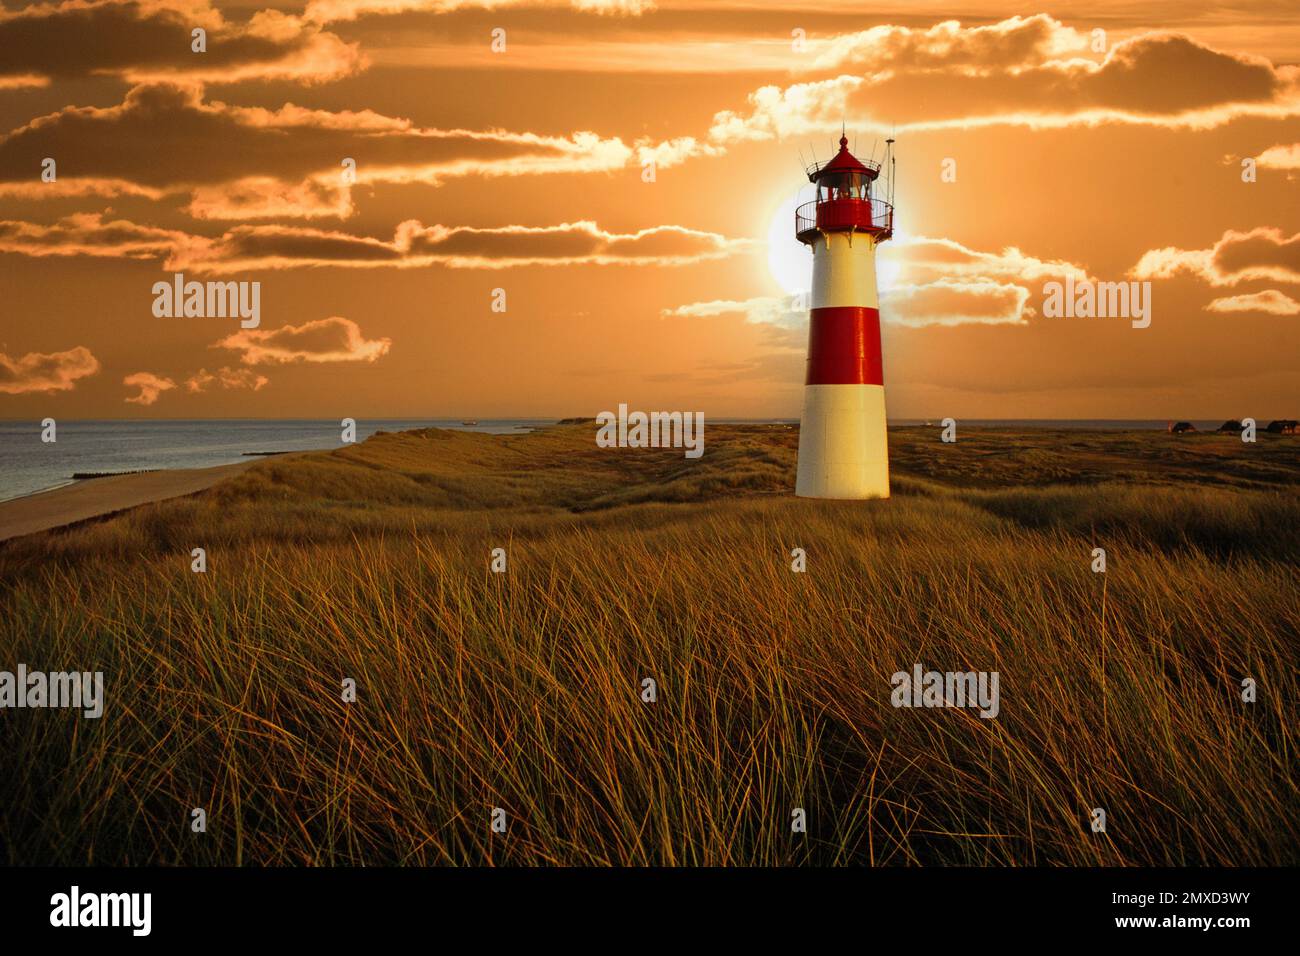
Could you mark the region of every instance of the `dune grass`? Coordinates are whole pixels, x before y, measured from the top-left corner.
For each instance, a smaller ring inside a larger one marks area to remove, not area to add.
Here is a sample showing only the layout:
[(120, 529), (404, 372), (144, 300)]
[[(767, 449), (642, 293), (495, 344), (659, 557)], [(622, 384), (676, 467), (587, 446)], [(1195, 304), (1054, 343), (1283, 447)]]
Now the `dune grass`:
[[(895, 497), (887, 502), (815, 502), (791, 498), (796, 428), (710, 425), (704, 456), (596, 449), (590, 425), (501, 437), (432, 430), (377, 436), (357, 447), (269, 459), (204, 493), (0, 546), (0, 668), (104, 670), (107, 703), (101, 720), (35, 710), (1, 712), (0, 845), (6, 863), (349, 865), (361, 864), (1002, 865), (1291, 864), (1299, 862), (1296, 678), (1300, 633), (1300, 441), (1265, 438), (1254, 448), (1227, 436), (970, 430), (946, 446), (927, 428), (891, 431)], [(889, 675), (912, 668), (998, 671), (1002, 708), (993, 721), (961, 709), (894, 709)], [(190, 572), (192, 547), (207, 548), (208, 572)], [(490, 573), (489, 552), (506, 548), (508, 572)], [(190, 831), (191, 808), (207, 810), (207, 833)], [(1092, 548), (1107, 549), (1107, 573), (1092, 573)], [(1087, 825), (1093, 807), (1107, 810), (1104, 835)], [(807, 573), (791, 572), (791, 549), (807, 551)], [(490, 812), (505, 809), (507, 833), (491, 833)], [(790, 832), (793, 809), (807, 811), (807, 833)], [(1245, 677), (1259, 685), (1255, 704), (1240, 699)], [(357, 702), (341, 700), (343, 678), (357, 681)], [(642, 679), (656, 681), (657, 701), (642, 701)]]

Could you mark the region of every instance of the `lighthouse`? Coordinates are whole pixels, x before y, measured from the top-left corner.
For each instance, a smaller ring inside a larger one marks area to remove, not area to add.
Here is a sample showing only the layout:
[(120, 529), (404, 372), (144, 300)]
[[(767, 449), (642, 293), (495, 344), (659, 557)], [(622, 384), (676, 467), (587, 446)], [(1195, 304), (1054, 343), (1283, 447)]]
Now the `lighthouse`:
[(876, 245), (892, 237), (893, 205), (873, 195), (880, 172), (880, 164), (860, 161), (849, 151), (847, 136), (840, 137), (838, 153), (828, 162), (808, 169), (808, 178), (816, 186), (816, 199), (796, 209), (795, 237), (813, 250), (813, 269), (805, 389), (799, 440), (796, 494), (802, 497), (842, 499), (888, 498), (889, 492), (887, 437), (875, 261)]

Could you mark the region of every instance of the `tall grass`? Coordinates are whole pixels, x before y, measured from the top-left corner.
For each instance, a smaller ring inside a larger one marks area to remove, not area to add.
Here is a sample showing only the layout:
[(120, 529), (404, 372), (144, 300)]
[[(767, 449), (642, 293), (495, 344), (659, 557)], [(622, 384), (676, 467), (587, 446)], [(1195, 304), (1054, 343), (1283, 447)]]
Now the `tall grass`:
[[(692, 473), (679, 456), (594, 453), (587, 430), (567, 429), (507, 441), (438, 432), (384, 437), (348, 451), (260, 464), (224, 487), (69, 531), (19, 540), (0, 551), (0, 666), (106, 671), (107, 706), (98, 722), (55, 710), (1, 714), (0, 843), (8, 863), (367, 864), (1075, 864), (1294, 864), (1300, 856), (1296, 806), (1297, 514), (1291, 459), (1274, 455), (1279, 487), (1218, 480), (1239, 465), (1207, 462), (1199, 486), (1172, 490), (1140, 482), (996, 489), (928, 469), (929, 444), (909, 458), (911, 435), (893, 436), (900, 494), (886, 503), (809, 502), (786, 497), (793, 432), (710, 428), (709, 470)], [(894, 709), (889, 675), (917, 663), (934, 670), (998, 670), (1002, 709), (994, 721), (962, 709)], [(489, 573), (490, 548), (508, 548), (509, 572)], [(189, 549), (208, 547), (209, 572), (191, 573)], [(1092, 547), (1108, 548), (1107, 573), (1090, 571)], [(208, 811), (208, 833), (190, 832), (192, 807)], [(791, 573), (793, 547), (807, 550), (808, 573)], [(490, 832), (493, 807), (507, 811), (507, 833)], [(1106, 833), (1090, 832), (1092, 808), (1107, 810)], [(790, 832), (795, 807), (807, 810), (807, 834)], [(1258, 681), (1258, 701), (1242, 703), (1244, 677)], [(359, 701), (343, 703), (341, 681), (357, 681)], [(657, 702), (640, 699), (645, 677), (657, 681)]]

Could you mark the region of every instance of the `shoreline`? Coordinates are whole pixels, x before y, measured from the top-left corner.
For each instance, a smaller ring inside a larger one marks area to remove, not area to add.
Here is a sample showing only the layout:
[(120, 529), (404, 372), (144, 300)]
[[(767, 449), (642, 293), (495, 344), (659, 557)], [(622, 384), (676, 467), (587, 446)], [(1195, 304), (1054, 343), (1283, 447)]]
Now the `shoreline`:
[(82, 479), (68, 478), (57, 484), (24, 493), (8, 498), (0, 499), (0, 505), (13, 501), (18, 501), (31, 498), (64, 488), (77, 485), (82, 481)]
[[(83, 473), (46, 488), (36, 490), (0, 501), (0, 542), (100, 518), (143, 505), (197, 493), (268, 458), (308, 453), (316, 450), (289, 449), (273, 451), (244, 452), (240, 461), (189, 468), (160, 468), (101, 474)], [(1049, 419), (1036, 426), (1018, 426), (1032, 431), (1051, 430), (1116, 434), (1126, 432), (1148, 436), (1162, 434), (1153, 428), (1109, 428), (1093, 424), (1084, 428), (1065, 421), (1052, 423), (1056, 428), (1045, 427)], [(976, 433), (1017, 430), (1017, 426), (1000, 421), (994, 424), (974, 419), (965, 425)], [(517, 426), (519, 435), (565, 427), (565, 420), (549, 424)], [(714, 424), (762, 425), (781, 428), (798, 427), (796, 421), (718, 422)], [(1234, 434), (1205, 429), (1188, 436), (1169, 436), (1172, 442)], [(935, 425), (910, 422), (891, 423), (890, 430), (910, 431)], [(1272, 437), (1266, 432), (1261, 432), (1260, 438)], [(581, 424), (595, 424), (594, 418)], [(571, 427), (580, 423), (570, 419)]]
[(260, 459), (253, 458), (245, 461), (201, 468), (162, 469), (81, 479), (0, 502), (0, 542), (113, 514), (143, 505), (196, 493), (249, 468)]

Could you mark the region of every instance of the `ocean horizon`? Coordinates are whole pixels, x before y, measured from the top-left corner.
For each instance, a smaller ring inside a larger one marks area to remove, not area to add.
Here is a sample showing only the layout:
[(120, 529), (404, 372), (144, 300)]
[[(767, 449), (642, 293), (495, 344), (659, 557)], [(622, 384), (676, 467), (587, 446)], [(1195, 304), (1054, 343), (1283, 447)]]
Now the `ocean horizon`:
[[(340, 446), (340, 421), (332, 419), (68, 419), (57, 422), (57, 442), (42, 443), (39, 420), (0, 420), (0, 502), (73, 484), (76, 475), (213, 467), (276, 452), (323, 450)], [(420, 418), (357, 419), (356, 438), (359, 443), (377, 432), (433, 427), (492, 434), (515, 434), (557, 423), (562, 416), (543, 418), (500, 418), (496, 419)], [(971, 419), (959, 419), (959, 426), (1066, 429), (1165, 430), (1168, 420), (1080, 419)], [(706, 424), (797, 424), (798, 418), (709, 418)], [(890, 419), (890, 426), (939, 425), (937, 419)], [(1200, 430), (1214, 430), (1223, 420), (1190, 420)]]

